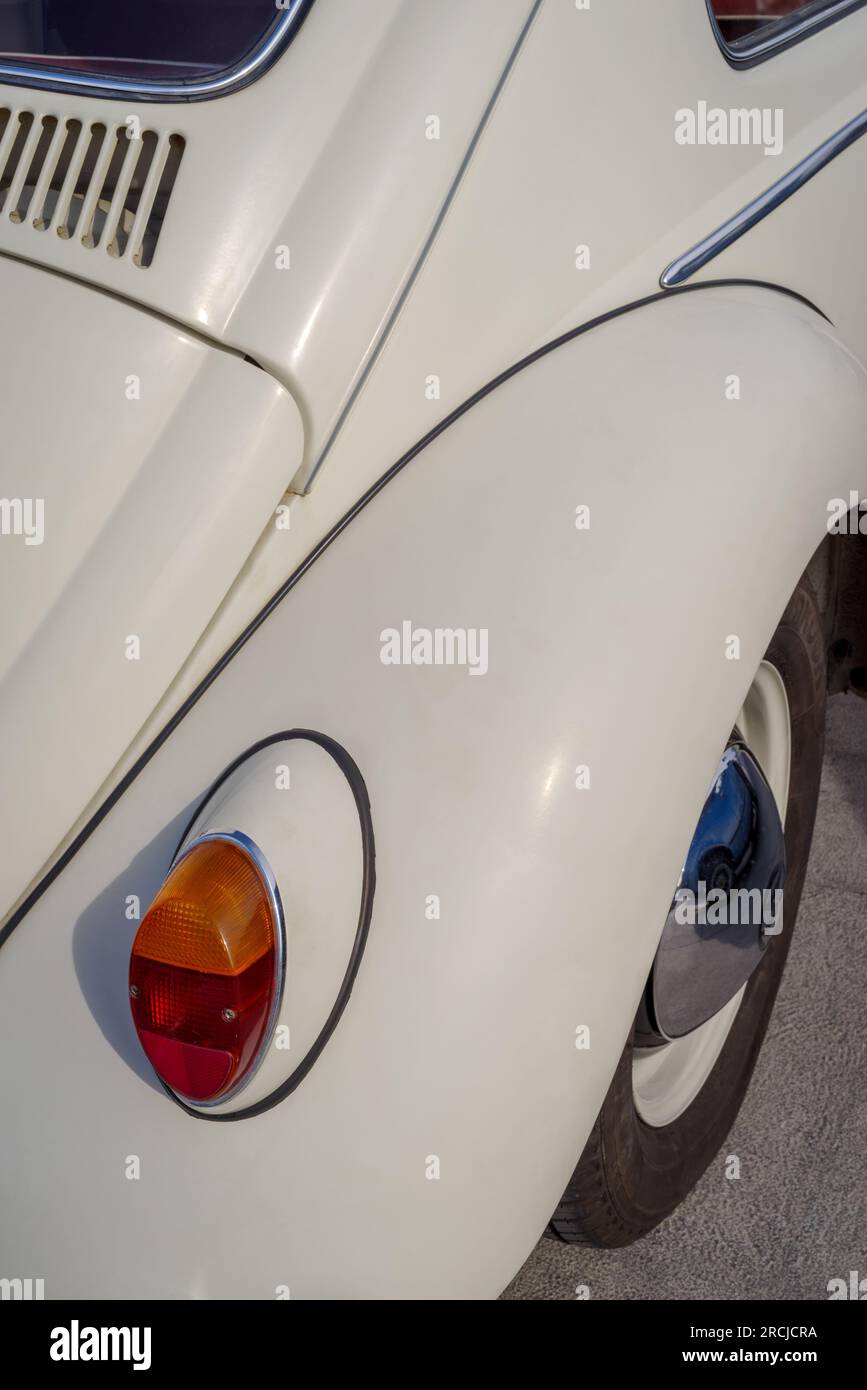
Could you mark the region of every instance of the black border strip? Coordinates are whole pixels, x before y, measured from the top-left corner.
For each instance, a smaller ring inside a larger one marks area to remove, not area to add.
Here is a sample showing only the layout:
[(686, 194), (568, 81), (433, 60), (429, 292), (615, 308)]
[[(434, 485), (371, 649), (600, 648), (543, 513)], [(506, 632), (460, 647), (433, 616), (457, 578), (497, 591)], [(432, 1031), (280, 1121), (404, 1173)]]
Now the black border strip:
[(370, 502), (410, 463), (426, 448), (477, 404), (519, 373), (567, 343), (598, 327), (644, 307), (685, 294), (704, 292), (712, 288), (745, 287), (771, 290), (800, 302), (830, 323), (828, 316), (803, 294), (771, 282), (738, 278), (727, 278), (699, 282), (661, 290), (600, 314), (539, 347), (490, 380), (448, 414), (381, 475), (327, 532), (227, 649), (220, 659), (190, 694), (36, 886), (12, 915), (0, 933), (0, 948), (4, 945), (14, 930), (67, 866), (147, 765), (227, 666), (311, 567)]
[(335, 1002), (319, 1034), (300, 1062), (285, 1081), (255, 1104), (231, 1112), (213, 1113), (188, 1105), (155, 1073), (164, 1091), (188, 1116), (212, 1122), (232, 1122), (254, 1117), (273, 1108), (295, 1090), (315, 1064), (333, 1034), (351, 995), (369, 933), (375, 889), (375, 842), (369, 798), (365, 782), (357, 765), (346, 749), (333, 738), (313, 730), (294, 729), (272, 735), (259, 741), (240, 755), (222, 772), (203, 797), (188, 823), (173, 857), (173, 862), (197, 818), (213, 796), (243, 763), (263, 749), (280, 742), (303, 740), (317, 744), (332, 757), (344, 775), (352, 792), (361, 828), (363, 863), (362, 891), (357, 929), (348, 964)]

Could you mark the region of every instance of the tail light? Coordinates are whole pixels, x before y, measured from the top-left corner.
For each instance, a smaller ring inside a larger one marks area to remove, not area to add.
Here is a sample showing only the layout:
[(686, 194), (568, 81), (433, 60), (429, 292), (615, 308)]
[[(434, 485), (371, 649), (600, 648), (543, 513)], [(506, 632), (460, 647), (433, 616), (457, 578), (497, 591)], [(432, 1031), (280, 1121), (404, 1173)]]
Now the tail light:
[(236, 1091), (253, 1074), (267, 1047), (277, 1014), (283, 979), (283, 920), (275, 882), (255, 845), (239, 833), (206, 835), (194, 842), (174, 865), (138, 930), (132, 950), (129, 981), (133, 1019), (141, 1044), (160, 1078), (181, 1097), (198, 1104), (218, 1102)]

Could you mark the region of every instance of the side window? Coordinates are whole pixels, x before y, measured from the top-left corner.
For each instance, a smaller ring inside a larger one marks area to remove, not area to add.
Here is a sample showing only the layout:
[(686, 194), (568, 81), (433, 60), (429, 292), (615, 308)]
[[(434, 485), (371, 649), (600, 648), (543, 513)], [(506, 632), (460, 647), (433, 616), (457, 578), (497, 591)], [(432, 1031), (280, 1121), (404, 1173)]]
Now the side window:
[(825, 25), (860, 5), (864, 0), (709, 0), (709, 6), (714, 18), (721, 43), (732, 58), (745, 57), (758, 51), (772, 50)]

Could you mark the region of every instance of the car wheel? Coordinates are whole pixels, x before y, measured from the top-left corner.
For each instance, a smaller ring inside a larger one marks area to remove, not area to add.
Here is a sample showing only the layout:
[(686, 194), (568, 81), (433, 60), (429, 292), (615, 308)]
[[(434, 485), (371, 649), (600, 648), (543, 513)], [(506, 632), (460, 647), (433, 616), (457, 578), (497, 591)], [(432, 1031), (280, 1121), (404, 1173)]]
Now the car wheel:
[[(607, 1247), (628, 1245), (658, 1224), (685, 1198), (722, 1145), (743, 1100), (767, 1028), (792, 935), (806, 869), (818, 796), (823, 751), (826, 661), (822, 624), (812, 589), (805, 577), (793, 594), (752, 685), (720, 770), (743, 755), (746, 774), (756, 764), (779, 812), (766, 811), (766, 819), (776, 821), (781, 853), (784, 824), (785, 884), (782, 899), (782, 931), (778, 920), (770, 934), (759, 929), (750, 949), (728, 955), (756, 956), (745, 982), (726, 975), (726, 957), (696, 936), (686, 951), (665, 953), (665, 933), (635, 1024), (593, 1130), (551, 1223), (564, 1240)], [(689, 854), (721, 833), (710, 825), (713, 795), (723, 782), (715, 779)], [(671, 976), (667, 961), (687, 962), (692, 975)], [(696, 1018), (678, 1019), (678, 1006), (692, 999)], [(700, 1021), (702, 999), (717, 1010)], [(722, 863), (723, 856), (705, 853), (702, 863)], [(713, 990), (735, 991), (723, 1002)], [(765, 838), (765, 851), (773, 837), (773, 825)], [(668, 1010), (669, 1018), (660, 1025), (658, 1014)], [(743, 780), (734, 789), (743, 800)]]

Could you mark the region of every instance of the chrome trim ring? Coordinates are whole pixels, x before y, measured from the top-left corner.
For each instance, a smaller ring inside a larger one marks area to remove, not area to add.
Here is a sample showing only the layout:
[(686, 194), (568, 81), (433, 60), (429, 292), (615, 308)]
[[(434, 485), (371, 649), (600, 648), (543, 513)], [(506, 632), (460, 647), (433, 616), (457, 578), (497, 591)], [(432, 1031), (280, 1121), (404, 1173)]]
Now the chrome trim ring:
[(285, 918), (277, 881), (266, 859), (256, 843), (240, 830), (226, 831), (210, 831), (197, 836), (179, 851), (170, 867), (169, 874), (200, 844), (213, 841), (227, 842), (240, 847), (252, 861), (266, 888), (275, 926), (275, 969), (276, 987), (272, 1004), (258, 1051), (243, 1078), (229, 1091), (210, 1101), (192, 1100), (162, 1083), (171, 1094), (178, 1097), (183, 1104), (197, 1110), (204, 1110), (223, 1105), (237, 1097), (252, 1080), (262, 1064), (270, 1046), (281, 1008), (285, 984), (286, 962)]
[(837, 156), (867, 132), (867, 110), (860, 113), (762, 193), (711, 233), (669, 264), (660, 276), (660, 285), (665, 289), (680, 285), (766, 217), (809, 181)]
[(168, 102), (202, 100), (224, 96), (241, 89), (257, 79), (280, 55), (293, 36), (311, 5), (313, 0), (289, 0), (288, 4), (257, 46), (235, 65), (207, 77), (183, 82), (153, 81), (113, 78), (107, 75), (76, 73), (60, 68), (0, 61), (0, 82), (51, 91), (114, 99), (125, 99), (146, 102), (163, 101)]

